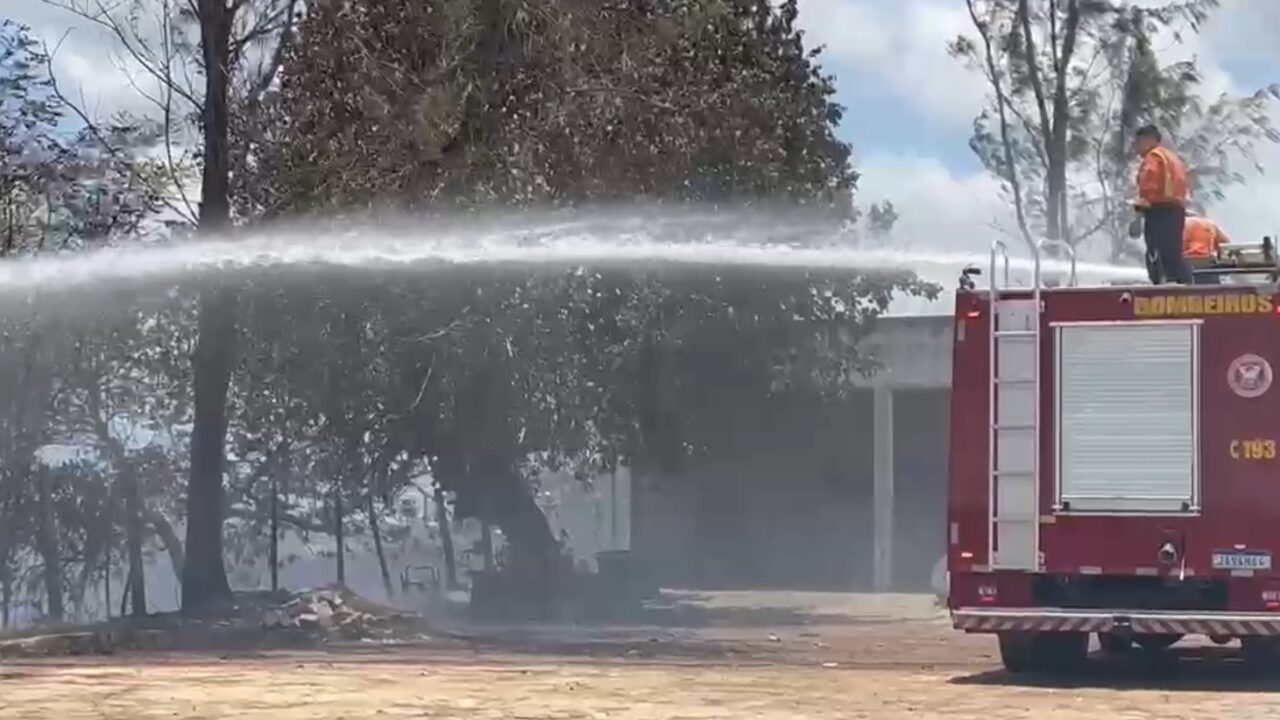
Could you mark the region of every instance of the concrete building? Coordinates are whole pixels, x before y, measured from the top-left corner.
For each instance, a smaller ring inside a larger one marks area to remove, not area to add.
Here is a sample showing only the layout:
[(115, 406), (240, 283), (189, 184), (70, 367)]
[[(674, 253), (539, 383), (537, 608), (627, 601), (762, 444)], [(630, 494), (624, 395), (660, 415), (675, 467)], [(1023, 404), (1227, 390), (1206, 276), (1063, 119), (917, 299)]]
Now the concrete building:
[(631, 485), (631, 548), (660, 583), (675, 587), (833, 590), (930, 591), (932, 573), (945, 548), (945, 509), (952, 321), (949, 315), (883, 318), (865, 345), (883, 364), (883, 369), (847, 397), (835, 402), (801, 402), (771, 411), (770, 417), (745, 417), (726, 433), (731, 439), (721, 452), (674, 477), (635, 477)]
[[(907, 583), (916, 588), (933, 568), (929, 558), (940, 559), (945, 555), (946, 478), (948, 451), (953, 318), (949, 316), (892, 317), (881, 321), (876, 334), (867, 340), (871, 350), (885, 367), (868, 381), (873, 397), (874, 479), (873, 588), (885, 592)], [(895, 582), (896, 565), (904, 575)]]

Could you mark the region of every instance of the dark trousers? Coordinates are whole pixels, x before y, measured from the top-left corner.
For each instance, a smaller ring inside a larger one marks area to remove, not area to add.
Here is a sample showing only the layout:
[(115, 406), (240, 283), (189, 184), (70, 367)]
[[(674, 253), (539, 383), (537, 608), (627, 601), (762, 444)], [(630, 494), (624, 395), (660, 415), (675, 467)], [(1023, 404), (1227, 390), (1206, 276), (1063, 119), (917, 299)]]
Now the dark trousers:
[(1163, 281), (1184, 284), (1192, 284), (1192, 274), (1182, 255), (1183, 236), (1185, 225), (1185, 209), (1179, 205), (1158, 205), (1146, 209), (1143, 214), (1143, 232), (1148, 254), (1158, 260)]

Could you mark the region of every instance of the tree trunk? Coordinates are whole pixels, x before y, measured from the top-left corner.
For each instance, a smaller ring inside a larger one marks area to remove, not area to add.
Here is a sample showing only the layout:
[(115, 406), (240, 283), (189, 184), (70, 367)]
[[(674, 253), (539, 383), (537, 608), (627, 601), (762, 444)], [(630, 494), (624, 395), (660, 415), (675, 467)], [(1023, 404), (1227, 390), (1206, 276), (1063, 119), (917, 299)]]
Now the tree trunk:
[(132, 573), (127, 573), (126, 578), (121, 597), (119, 613), (122, 618), (128, 616), (128, 606), (131, 595), (131, 591), (133, 584)]
[(201, 200), (199, 226), (202, 232), (223, 233), (230, 225), (229, 179), (230, 169), (229, 140), (229, 95), (231, 40), (234, 12), (225, 0), (197, 0), (201, 37), (202, 65), (205, 77), (205, 89), (201, 126), (203, 139)]
[(278, 552), (279, 538), (279, 500), (278, 473), (273, 469), (270, 476), (270, 489), (271, 495), (269, 505), (269, 521), (271, 537), (269, 547), (270, 576), (271, 588), (274, 592), (279, 589), (279, 556)]
[(126, 538), (129, 568), (128, 585), (131, 589), (131, 613), (134, 618), (144, 618), (147, 614), (147, 603), (145, 583), (145, 571), (143, 551), (143, 512), (141, 495), (134, 468), (126, 467), (124, 471), (126, 511)]
[(345, 550), (344, 515), (343, 495), (340, 483), (334, 490), (334, 533), (336, 541), (336, 559), (337, 585), (346, 587)]
[(13, 500), (11, 495), (0, 502), (0, 629), (7, 629), (10, 624), (10, 620), (12, 597), (13, 572), (12, 559), (13, 555), (14, 521), (11, 511)]
[(231, 595), (223, 560), (222, 530), (224, 509), (223, 468), (226, 425), (226, 401), (233, 361), (234, 325), (234, 296), (227, 291), (211, 291), (201, 298), (198, 321), (199, 331), (194, 360), (195, 417), (191, 440), (191, 469), (187, 495), (186, 559), (182, 576), (182, 604), (184, 611), (194, 611), (208, 602)]
[(1051, 157), (1056, 161), (1050, 175), (1050, 201), (1048, 208), (1052, 227), (1058, 235), (1050, 235), (1073, 245), (1075, 241), (1069, 226), (1067, 184), (1069, 103), (1067, 80), (1077, 44), (1080, 21), (1078, 0), (1069, 0), (1059, 61), (1060, 65), (1055, 80), (1052, 111), (1053, 124), (1052, 131), (1052, 145), (1054, 153)]
[(388, 601), (394, 597), (394, 590), (382, 540), (380, 528), (377, 516), (374, 498), (371, 491), (368, 498), (366, 510), (370, 525), (370, 529), (373, 537), (376, 554)]
[(0, 628), (7, 629), (10, 624), (10, 619), (12, 596), (12, 567), (10, 563), (9, 549), (6, 545), (0, 548)]
[(185, 562), (185, 554), (181, 540), (172, 526), (162, 513), (144, 507), (143, 512), (146, 523), (150, 525), (163, 544), (168, 555), (176, 578), (181, 579)]
[(495, 571), (496, 567), (492, 537), (492, 530), (490, 522), (486, 519), (481, 518), (481, 536), (480, 541), (484, 572), (490, 572)]
[(112, 561), (112, 548), (109, 535), (104, 555), (104, 595), (105, 599), (104, 610), (106, 620), (110, 620), (112, 616), (110, 611), (111, 605), (111, 583)]
[(504, 571), (517, 578), (527, 589), (532, 608), (540, 619), (549, 619), (553, 616), (562, 573), (560, 548), (540, 507), (536, 504), (534, 495), (519, 474), (511, 470), (499, 485), (500, 491), (493, 504), (494, 517), (507, 539)]
[(442, 550), (444, 557), (446, 589), (455, 590), (459, 587), (455, 551), (448, 511), (442, 486), (436, 481), (434, 491), (434, 502), (437, 522), (441, 536)]
[[(198, 337), (194, 361), (195, 414), (191, 442), (191, 469), (187, 497), (187, 557), (182, 576), (182, 603), (184, 611), (192, 611), (213, 600), (231, 595), (222, 556), (223, 474), (227, 392), (234, 361), (235, 321), (235, 297), (229, 290), (213, 290), (202, 295), (199, 310)], [(223, 0), (198, 0), (197, 8), (201, 34), (202, 68), (206, 79), (202, 119), (203, 159), (199, 229), (204, 236), (222, 233), (230, 227), (229, 191), (229, 125), (228, 102), (232, 8)]]
[[(1001, 72), (997, 65), (992, 29), (980, 17), (974, 0), (967, 0), (966, 4), (972, 23), (978, 31), (982, 41), (987, 75), (995, 95), (999, 122), (1001, 143), (1003, 152), (1005, 180), (1009, 183), (1014, 205), (1015, 215), (1020, 232), (1029, 250), (1034, 252), (1036, 244), (1027, 220), (1018, 166), (1013, 148), (1008, 107), (1009, 103), (1002, 78)], [(996, 278), (991, 278), (989, 282), (996, 282)]]
[(62, 621), (65, 615), (63, 579), (53, 500), (50, 473), (41, 470), (35, 473), (38, 489), (39, 519), (37, 525), (37, 549), (41, 558), (43, 569), (42, 573), (47, 597), (47, 618), (56, 621)]

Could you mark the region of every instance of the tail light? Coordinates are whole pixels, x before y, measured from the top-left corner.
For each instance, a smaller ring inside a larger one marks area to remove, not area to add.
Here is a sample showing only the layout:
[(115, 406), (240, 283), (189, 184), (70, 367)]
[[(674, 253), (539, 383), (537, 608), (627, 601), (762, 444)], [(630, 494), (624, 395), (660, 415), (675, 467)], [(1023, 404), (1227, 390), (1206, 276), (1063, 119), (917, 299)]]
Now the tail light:
[(1280, 611), (1280, 589), (1270, 588), (1262, 591), (1261, 597), (1264, 610), (1269, 611)]

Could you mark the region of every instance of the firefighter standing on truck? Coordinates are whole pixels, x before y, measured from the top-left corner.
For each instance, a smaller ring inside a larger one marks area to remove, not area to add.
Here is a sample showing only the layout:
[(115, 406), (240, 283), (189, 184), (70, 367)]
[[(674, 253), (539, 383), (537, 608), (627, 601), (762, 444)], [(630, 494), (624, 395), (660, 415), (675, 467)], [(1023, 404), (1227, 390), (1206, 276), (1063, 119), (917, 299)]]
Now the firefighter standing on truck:
[[(1137, 179), (1137, 198), (1133, 204), (1142, 217), (1143, 234), (1149, 258), (1158, 261), (1161, 279), (1186, 284), (1192, 283), (1192, 275), (1182, 253), (1186, 210), (1189, 192), (1186, 166), (1178, 156), (1162, 144), (1161, 134), (1155, 126), (1147, 125), (1136, 132), (1136, 146), (1141, 158)], [(1153, 272), (1153, 282), (1160, 281)]]
[[(1230, 239), (1220, 226), (1212, 220), (1205, 217), (1200, 213), (1187, 210), (1183, 240), (1183, 256), (1189, 266), (1193, 268), (1212, 264), (1220, 246), (1230, 243)], [(1195, 284), (1220, 284), (1219, 276), (1212, 274), (1193, 275)]]

